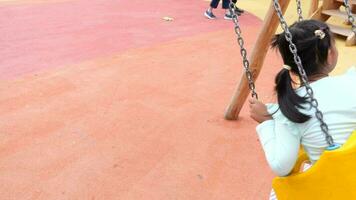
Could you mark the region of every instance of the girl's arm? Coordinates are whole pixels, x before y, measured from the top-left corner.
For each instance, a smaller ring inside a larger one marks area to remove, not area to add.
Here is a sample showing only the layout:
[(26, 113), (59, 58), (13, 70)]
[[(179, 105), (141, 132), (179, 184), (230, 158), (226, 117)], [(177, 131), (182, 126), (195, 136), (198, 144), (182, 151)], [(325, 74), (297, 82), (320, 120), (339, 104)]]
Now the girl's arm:
[(279, 122), (276, 120), (268, 120), (258, 125), (256, 129), (259, 137), (260, 142), (265, 153), (266, 158), (269, 165), (273, 171), (275, 173), (279, 176), (287, 176), (292, 170), (297, 160), (300, 146), (300, 138), (295, 128)]
[(297, 127), (293, 127), (293, 123), (288, 123), (288, 120), (284, 118), (280, 119), (273, 119), (271, 115), (268, 112), (266, 105), (259, 101), (255, 99), (250, 99), (250, 116), (256, 121), (260, 123), (256, 129), (265, 154), (267, 160), (269, 165), (276, 174), (280, 176), (285, 176), (289, 174), (293, 168), (297, 159), (300, 145), (300, 138)]

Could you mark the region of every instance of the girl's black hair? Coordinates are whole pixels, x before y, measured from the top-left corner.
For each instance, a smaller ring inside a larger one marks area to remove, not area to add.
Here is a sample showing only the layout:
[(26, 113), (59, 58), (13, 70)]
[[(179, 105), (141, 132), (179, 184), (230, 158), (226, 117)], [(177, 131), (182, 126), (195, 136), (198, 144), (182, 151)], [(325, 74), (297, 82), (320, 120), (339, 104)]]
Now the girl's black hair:
[[(333, 37), (327, 24), (314, 20), (306, 20), (294, 23), (290, 28), (293, 37), (293, 41), (296, 46), (305, 71), (308, 77), (321, 73), (323, 68), (327, 63), (328, 52), (332, 45)], [(307, 121), (311, 118), (310, 116), (302, 113), (297, 109), (304, 109), (306, 104), (309, 103), (308, 97), (303, 97), (298, 95), (292, 85), (292, 79), (289, 70), (285, 69), (282, 69), (275, 78), (275, 89), (277, 94), (279, 107), (284, 115), (291, 121), (297, 123), (303, 123)], [(297, 75), (300, 79), (301, 77), (294, 59), (293, 55), (290, 51), (288, 42), (285, 38), (285, 32), (276, 35), (272, 40), (272, 48), (278, 48), (285, 65), (291, 66), (291, 72)], [(315, 30), (321, 30), (325, 33), (325, 37), (322, 39), (315, 34)]]

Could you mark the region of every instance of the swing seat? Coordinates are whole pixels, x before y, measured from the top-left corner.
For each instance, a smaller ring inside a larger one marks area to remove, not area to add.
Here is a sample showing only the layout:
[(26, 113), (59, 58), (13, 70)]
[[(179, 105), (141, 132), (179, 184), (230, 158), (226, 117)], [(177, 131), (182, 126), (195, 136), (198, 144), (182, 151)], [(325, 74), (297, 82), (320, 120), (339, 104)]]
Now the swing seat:
[(303, 162), (309, 159), (305, 153), (305, 152), (300, 153), (298, 160), (291, 174), (286, 177), (276, 177), (273, 181), (273, 187), (277, 196), (278, 200), (347, 200), (356, 199), (356, 132), (355, 130), (346, 143), (338, 149), (330, 151), (325, 151), (317, 162), (308, 170), (304, 172), (300, 172), (300, 168)]

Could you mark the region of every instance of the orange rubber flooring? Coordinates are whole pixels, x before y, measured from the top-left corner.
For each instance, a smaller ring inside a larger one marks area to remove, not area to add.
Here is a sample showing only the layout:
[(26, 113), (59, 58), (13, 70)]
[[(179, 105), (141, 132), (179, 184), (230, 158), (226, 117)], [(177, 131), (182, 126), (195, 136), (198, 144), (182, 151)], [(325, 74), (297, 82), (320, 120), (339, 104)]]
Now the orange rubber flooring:
[[(58, 199), (81, 200), (139, 200), (174, 200), (206, 200), (210, 199), (223, 200), (250, 200), (268, 199), (273, 174), (269, 170), (255, 132), (255, 124), (248, 116), (247, 110), (243, 108), (239, 121), (224, 121), (223, 116), (224, 110), (242, 73), (240, 56), (231, 22), (221, 19), (222, 11), (216, 13), (220, 18), (215, 21), (208, 21), (201, 15), (208, 5), (206, 1), (172, 0), (154, 0), (149, 2), (97, 0), (68, 0), (64, 1), (36, 1), (0, 2), (0, 22), (5, 25), (0, 29), (2, 46), (0, 64), (0, 196), (4, 200), (53, 200)], [(257, 84), (261, 99), (269, 102), (273, 97), (273, 76), (280, 67), (280, 60), (274, 52), (269, 52)], [(247, 49), (251, 50), (262, 22), (247, 12), (241, 18)], [(165, 16), (171, 16), (175, 21), (168, 22), (161, 20)]]

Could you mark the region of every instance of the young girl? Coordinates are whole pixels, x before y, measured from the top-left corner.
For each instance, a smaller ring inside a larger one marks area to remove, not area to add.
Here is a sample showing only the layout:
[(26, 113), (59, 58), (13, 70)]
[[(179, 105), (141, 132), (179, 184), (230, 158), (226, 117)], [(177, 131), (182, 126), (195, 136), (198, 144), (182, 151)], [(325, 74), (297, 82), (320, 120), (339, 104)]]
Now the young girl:
[[(272, 47), (278, 48), (283, 59), (284, 65), (275, 78), (275, 89), (277, 96), (278, 104), (264, 104), (257, 100), (253, 99), (250, 100), (250, 114), (253, 119), (260, 123), (256, 129), (268, 163), (274, 172), (279, 176), (286, 176), (290, 173), (296, 162), (300, 146), (302, 145), (310, 160), (311, 164), (315, 163), (328, 145), (325, 139), (325, 136), (321, 130), (319, 122), (315, 116), (315, 109), (310, 108), (310, 101), (306, 95), (305, 87), (300, 85), (300, 75), (297, 66), (294, 61), (293, 56), (289, 49), (289, 44), (285, 38), (285, 32), (275, 36), (272, 42)], [(347, 140), (352, 132), (356, 129), (356, 72), (355, 68), (351, 68), (346, 74), (339, 76), (329, 77), (329, 73), (333, 70), (337, 62), (338, 56), (338, 52), (335, 46), (335, 42), (329, 28), (325, 23), (314, 20), (306, 20), (293, 24), (290, 28), (293, 37), (293, 41), (296, 45), (304, 68), (314, 93), (314, 97), (318, 100), (319, 108), (323, 112), (324, 120), (329, 128), (329, 132), (336, 144), (344, 144)]]

